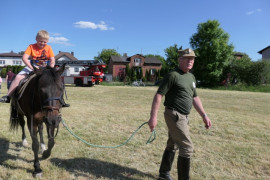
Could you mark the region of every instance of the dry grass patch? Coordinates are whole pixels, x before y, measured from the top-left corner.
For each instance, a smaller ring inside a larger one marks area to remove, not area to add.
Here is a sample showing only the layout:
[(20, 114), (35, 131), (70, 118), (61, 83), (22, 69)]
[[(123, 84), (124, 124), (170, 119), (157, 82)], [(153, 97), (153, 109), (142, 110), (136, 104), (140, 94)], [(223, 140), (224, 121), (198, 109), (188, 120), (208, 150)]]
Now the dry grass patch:
[[(213, 122), (213, 128), (207, 131), (204, 127), (201, 119), (193, 108), (190, 117), (192, 138), (196, 152), (192, 158), (191, 177), (193, 179), (264, 179), (270, 179), (270, 129), (270, 110), (270, 93), (256, 93), (224, 91), (197, 89), (206, 110)], [(94, 148), (86, 145), (75, 138), (60, 124), (60, 131), (56, 139), (56, 144), (49, 159), (40, 162), (43, 169), (43, 179), (76, 179), (80, 180), (93, 179), (153, 179), (157, 177), (160, 162), (167, 138), (167, 131), (163, 116), (164, 107), (162, 105), (159, 112), (159, 123), (157, 129), (157, 139), (150, 145), (145, 144), (150, 134), (149, 128), (145, 126), (137, 133), (128, 145), (114, 149)], [(123, 143), (137, 127), (148, 120), (153, 97), (158, 87), (137, 87), (95, 86), (90, 88), (86, 87), (67, 87), (68, 98), (67, 102), (71, 104), (71, 107), (62, 109), (63, 118), (71, 130), (84, 139), (94, 144), (112, 146)], [(0, 120), (1, 125), (0, 138), (0, 179), (32, 179), (33, 154), (31, 148), (21, 148), (21, 132), (9, 132), (9, 104), (0, 104), (1, 115)], [(173, 163), (172, 177), (177, 178), (176, 163)], [(31, 143), (28, 131), (27, 138)]]

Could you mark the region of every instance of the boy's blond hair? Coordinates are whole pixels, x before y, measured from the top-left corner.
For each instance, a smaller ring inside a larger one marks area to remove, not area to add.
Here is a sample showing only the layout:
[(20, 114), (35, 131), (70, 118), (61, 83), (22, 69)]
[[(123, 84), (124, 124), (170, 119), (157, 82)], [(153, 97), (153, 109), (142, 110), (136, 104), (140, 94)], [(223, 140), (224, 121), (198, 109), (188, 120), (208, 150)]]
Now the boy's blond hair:
[(49, 33), (45, 30), (41, 30), (37, 33), (36, 38), (36, 39), (41, 38), (43, 38), (49, 40)]

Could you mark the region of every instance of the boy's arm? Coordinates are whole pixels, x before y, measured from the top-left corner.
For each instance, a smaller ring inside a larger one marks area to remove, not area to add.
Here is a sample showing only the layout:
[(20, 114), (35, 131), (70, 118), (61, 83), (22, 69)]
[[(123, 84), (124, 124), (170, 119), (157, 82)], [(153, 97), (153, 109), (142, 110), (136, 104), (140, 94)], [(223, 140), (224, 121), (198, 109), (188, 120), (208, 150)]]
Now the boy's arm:
[(50, 67), (54, 68), (55, 64), (55, 59), (56, 58), (52, 57), (50, 59)]
[(32, 71), (33, 69), (33, 68), (29, 60), (27, 59), (29, 59), (29, 55), (28, 54), (24, 54), (22, 58), (22, 60), (26, 66), (30, 68)]

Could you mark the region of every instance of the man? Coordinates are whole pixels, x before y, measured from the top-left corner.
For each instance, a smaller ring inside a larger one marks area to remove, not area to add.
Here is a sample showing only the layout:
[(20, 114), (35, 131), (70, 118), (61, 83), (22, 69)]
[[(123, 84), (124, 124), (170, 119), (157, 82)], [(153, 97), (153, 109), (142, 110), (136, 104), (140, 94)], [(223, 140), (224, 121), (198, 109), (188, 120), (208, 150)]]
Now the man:
[(7, 87), (7, 89), (9, 89), (13, 79), (14, 75), (14, 73), (10, 70), (12, 69), (9, 69), (6, 75)]
[(179, 68), (169, 73), (163, 80), (153, 100), (150, 117), (148, 124), (152, 132), (157, 124), (157, 116), (162, 98), (165, 94), (165, 99), (164, 103), (165, 109), (164, 116), (168, 129), (168, 136), (167, 145), (163, 155), (159, 171), (159, 180), (172, 180), (170, 173), (171, 167), (174, 159), (175, 151), (179, 148), (179, 153), (177, 165), (178, 175), (178, 180), (189, 180), (190, 158), (193, 152), (193, 146), (189, 132), (189, 121), (188, 116), (193, 105), (202, 118), (207, 129), (211, 127), (211, 121), (206, 114), (200, 99), (197, 95), (196, 88), (195, 77), (189, 72), (192, 68), (196, 57), (194, 51), (190, 49), (183, 50), (179, 50)]

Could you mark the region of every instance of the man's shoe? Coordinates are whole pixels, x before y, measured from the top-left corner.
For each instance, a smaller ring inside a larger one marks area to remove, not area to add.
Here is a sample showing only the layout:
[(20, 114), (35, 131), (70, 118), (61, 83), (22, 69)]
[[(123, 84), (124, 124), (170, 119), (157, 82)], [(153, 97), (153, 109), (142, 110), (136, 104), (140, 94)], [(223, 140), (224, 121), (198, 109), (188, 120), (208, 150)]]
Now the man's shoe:
[(172, 180), (171, 176), (169, 174), (165, 176), (159, 175), (159, 178), (156, 180)]
[(10, 103), (10, 97), (8, 96), (3, 96), (0, 100), (0, 102), (5, 103)]
[(63, 107), (70, 107), (70, 104), (66, 104), (66, 103), (61, 106)]

